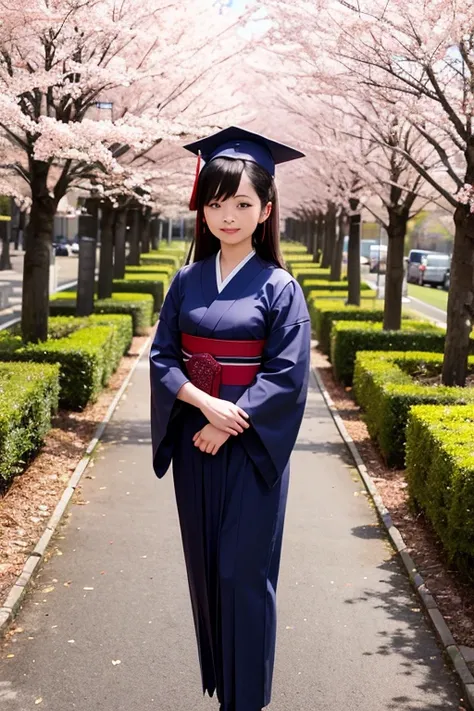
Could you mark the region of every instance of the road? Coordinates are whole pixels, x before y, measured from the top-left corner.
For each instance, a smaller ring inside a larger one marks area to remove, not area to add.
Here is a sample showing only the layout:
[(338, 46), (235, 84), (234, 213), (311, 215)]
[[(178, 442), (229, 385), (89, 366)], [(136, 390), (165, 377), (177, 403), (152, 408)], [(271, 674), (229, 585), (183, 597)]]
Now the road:
[[(441, 325), (446, 325), (446, 311), (428, 304), (417, 298), (406, 296), (403, 301), (404, 305), (413, 310), (417, 311), (423, 316), (435, 321)], [(378, 281), (376, 274), (372, 274), (367, 270), (363, 270), (362, 278), (370, 284), (375, 290), (377, 287), (377, 281), (379, 286), (383, 288), (385, 284), (385, 274), (378, 275)]]
[[(21, 305), (24, 251), (12, 251), (11, 261), (12, 263), (12, 270), (8, 270), (0, 271), (0, 282), (6, 282), (12, 286), (12, 295), (9, 299), (9, 307), (0, 311), (0, 329), (5, 327), (13, 321), (19, 318), (21, 314)], [(78, 273), (78, 257), (72, 255), (67, 257), (56, 257), (57, 277), (57, 286), (59, 287), (67, 285), (76, 281)]]

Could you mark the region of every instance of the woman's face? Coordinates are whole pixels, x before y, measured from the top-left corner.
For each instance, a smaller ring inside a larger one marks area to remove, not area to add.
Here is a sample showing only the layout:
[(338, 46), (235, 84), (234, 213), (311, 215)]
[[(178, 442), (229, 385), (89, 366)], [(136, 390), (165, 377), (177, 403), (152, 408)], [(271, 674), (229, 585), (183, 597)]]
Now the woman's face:
[(207, 224), (212, 234), (225, 244), (234, 245), (247, 241), (251, 242), (251, 238), (258, 224), (265, 221), (271, 213), (272, 202), (269, 202), (263, 210), (260, 200), (245, 171), (243, 171), (240, 184), (235, 196), (231, 197), (226, 200), (214, 201), (204, 207), (204, 216)]

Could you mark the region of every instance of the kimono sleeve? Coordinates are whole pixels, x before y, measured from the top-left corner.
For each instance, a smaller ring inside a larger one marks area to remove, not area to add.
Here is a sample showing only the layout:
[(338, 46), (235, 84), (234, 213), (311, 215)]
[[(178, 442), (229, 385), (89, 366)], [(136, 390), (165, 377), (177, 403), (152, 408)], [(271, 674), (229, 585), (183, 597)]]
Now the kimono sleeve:
[(179, 326), (180, 292), (179, 282), (180, 276), (179, 271), (173, 280), (162, 307), (156, 332), (150, 352), (149, 362), (150, 367), (151, 411), (151, 433), (153, 457), (153, 468), (158, 477), (163, 477), (169, 467), (172, 457), (176, 426), (183, 404), (175, 398), (181, 388), (189, 379), (185, 374), (182, 367), (181, 342)]
[(309, 316), (303, 293), (298, 283), (293, 280), (285, 286), (271, 309), (271, 329), (266, 342), (261, 370), (252, 384), (236, 403), (249, 414), (251, 427), (240, 436), (247, 452), (270, 489), (274, 486), (282, 474), (289, 461), (292, 450), (295, 444), (304, 413), (309, 379), (311, 329)]

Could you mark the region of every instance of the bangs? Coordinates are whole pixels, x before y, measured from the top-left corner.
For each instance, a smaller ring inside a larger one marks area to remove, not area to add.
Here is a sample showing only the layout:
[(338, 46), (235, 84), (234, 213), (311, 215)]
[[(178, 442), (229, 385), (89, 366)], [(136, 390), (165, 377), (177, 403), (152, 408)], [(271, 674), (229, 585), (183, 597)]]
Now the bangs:
[(218, 158), (213, 160), (205, 166), (200, 177), (200, 182), (198, 200), (199, 205), (201, 208), (209, 204), (214, 201), (226, 200), (236, 195), (238, 190), (245, 167), (245, 162), (241, 160)]

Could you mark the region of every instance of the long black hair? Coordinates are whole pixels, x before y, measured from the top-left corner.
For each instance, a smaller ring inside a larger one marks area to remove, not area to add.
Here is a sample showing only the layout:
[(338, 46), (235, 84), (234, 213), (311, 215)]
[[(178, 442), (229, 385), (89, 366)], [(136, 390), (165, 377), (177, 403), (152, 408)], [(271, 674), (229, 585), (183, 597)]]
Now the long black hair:
[(207, 258), (218, 252), (220, 248), (220, 242), (210, 231), (204, 220), (204, 207), (214, 201), (225, 200), (236, 195), (240, 184), (244, 170), (261, 201), (262, 211), (268, 202), (272, 202), (272, 211), (270, 217), (263, 223), (259, 223), (252, 237), (252, 243), (257, 255), (263, 259), (280, 267), (285, 268), (280, 249), (279, 230), (279, 211), (277, 191), (274, 180), (270, 174), (259, 165), (251, 161), (221, 157), (213, 160), (206, 164), (200, 173), (197, 191), (197, 211), (194, 256), (194, 261), (199, 261)]

